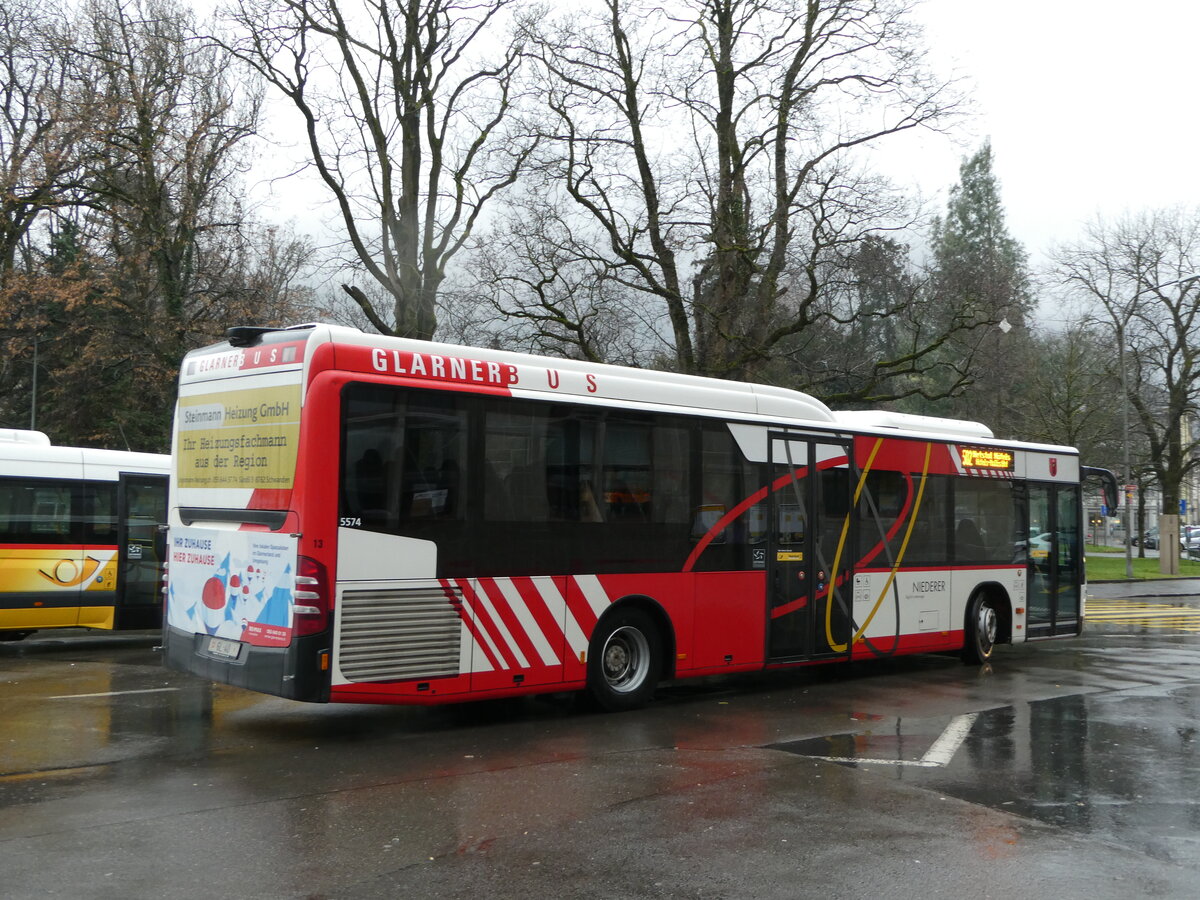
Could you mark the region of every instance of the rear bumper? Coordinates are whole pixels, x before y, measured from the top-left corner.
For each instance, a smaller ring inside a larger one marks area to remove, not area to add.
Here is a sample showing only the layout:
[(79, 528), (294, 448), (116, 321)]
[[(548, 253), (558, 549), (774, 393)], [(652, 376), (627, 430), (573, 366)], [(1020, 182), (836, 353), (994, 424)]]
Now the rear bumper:
[(243, 643), (239, 660), (222, 659), (205, 652), (207, 635), (191, 633), (169, 626), (164, 631), (164, 659), (167, 667), (213, 681), (286, 698), (310, 702), (329, 702), (330, 673), (321, 669), (322, 653), (328, 660), (330, 636), (326, 633), (295, 638), (287, 648), (257, 647)]

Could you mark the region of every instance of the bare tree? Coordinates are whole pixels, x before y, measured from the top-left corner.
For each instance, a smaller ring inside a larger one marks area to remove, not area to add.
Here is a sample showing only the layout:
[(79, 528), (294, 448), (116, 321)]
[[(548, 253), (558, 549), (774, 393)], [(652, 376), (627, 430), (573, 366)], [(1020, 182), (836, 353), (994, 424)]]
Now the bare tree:
[(231, 323), (250, 323), (280, 326), (318, 319), (327, 315), (318, 302), (317, 293), (310, 281), (315, 250), (311, 239), (296, 233), (292, 226), (264, 225), (248, 219), (243, 228), (222, 230), (216, 233), (224, 239), (219, 243), (208, 241), (204, 249), (203, 300), (192, 319), (193, 327), (201, 334), (220, 334)]
[(950, 85), (931, 76), (921, 65), (917, 33), (904, 2), (878, 0), (686, 0), (665, 4), (599, 0), (589, 15), (528, 21), (526, 44), (542, 75), (541, 91), (552, 116), (543, 168), (591, 218), (603, 240), (579, 248), (583, 257), (599, 256), (625, 286), (666, 309), (677, 369), (740, 379), (761, 374), (780, 345), (829, 317), (822, 279), (827, 259), (887, 223), (896, 224), (899, 211), (875, 179), (863, 175), (852, 163), (852, 151), (911, 128), (936, 127), (957, 107)]
[(1015, 420), (1013, 430), (1027, 440), (1076, 447), (1088, 464), (1120, 469), (1122, 429), (1119, 405), (1112, 402), (1113, 395), (1120, 396), (1121, 387), (1111, 334), (1105, 326), (1093, 320), (1069, 324), (1063, 331), (1037, 334), (1031, 337), (1034, 350), (1029, 368), (1022, 372), (1017, 394), (1009, 398), (1010, 414)]
[(818, 260), (820, 289), (807, 326), (776, 344), (773, 361), (764, 370), (771, 380), (813, 392), (832, 404), (874, 405), (898, 400), (909, 406), (939, 400), (961, 391), (972, 382), (974, 353), (967, 339), (981, 319), (974, 305), (962, 298), (949, 298), (933, 289), (933, 277), (911, 262), (908, 247), (885, 235), (868, 233)]
[(1111, 324), (1117, 344), (1119, 376), (1124, 387), (1124, 398), (1148, 444), (1150, 464), (1162, 492), (1164, 514), (1177, 510), (1184, 480), (1200, 463), (1200, 435), (1185, 436), (1184, 420), (1196, 413), (1200, 398), (1200, 210), (1178, 208), (1130, 216), (1111, 224), (1099, 219), (1088, 227), (1083, 240), (1059, 249), (1054, 255), (1058, 277), (1068, 290), (1091, 304), (1100, 318)]
[(462, 248), (493, 196), (513, 182), (532, 144), (507, 130), (519, 55), (516, 47), (501, 48), (490, 62), (485, 47), (496, 44), (496, 31), (515, 0), (399, 0), (239, 0), (235, 17), (244, 34), (233, 49), (291, 101), (303, 120), (311, 161), (337, 205), (347, 238), (358, 262), (387, 293), (392, 307), (380, 309), (367, 291), (350, 284), (345, 288), (379, 332), (430, 338), (435, 330), (437, 295), (452, 259)]
[(204, 256), (211, 250), (221, 253), (225, 242), (221, 232), (240, 230), (248, 217), (242, 201), (246, 142), (257, 130), (262, 91), (253, 81), (245, 82), (218, 44), (198, 40), (195, 15), (176, 0), (92, 0), (85, 8), (88, 21), (83, 44), (101, 105), (96, 137), (105, 152), (90, 175), (99, 217), (93, 221), (113, 261), (124, 269), (128, 293), (122, 300), (138, 318), (159, 320), (162, 356), (174, 366), (192, 333), (209, 332), (211, 286), (205, 283), (210, 269)]
[(556, 192), (557, 185), (538, 180), (530, 183), (505, 204), (505, 211), (476, 243), (471, 258), (473, 280), (458, 311), (476, 310), (474, 317), (460, 313), (457, 321), (474, 325), (473, 331), (460, 336), (469, 341), (521, 347), (548, 355), (631, 365), (653, 365), (667, 344), (652, 310), (638, 302), (642, 296), (625, 286), (603, 257), (579, 252), (589, 241), (588, 226)]
[(85, 148), (84, 138), (93, 127), (88, 110), (89, 99), (74, 50), (72, 29), (67, 15), (52, 4), (16, 0), (0, 5), (0, 286), (15, 267), (19, 248), (43, 213), (78, 201)]
[(295, 281), (306, 252), (295, 239), (257, 230), (244, 205), (245, 143), (255, 132), (261, 92), (252, 73), (239, 71), (219, 45), (197, 39), (197, 22), (190, 10), (171, 0), (92, 0), (72, 10), (73, 19), (57, 31), (69, 71), (77, 80), (71, 188), (56, 195), (34, 240), (28, 240), (23, 277), (0, 289), (0, 322), (19, 365), (0, 373), (0, 403), (0, 417), (10, 420), (32, 408), (61, 441), (165, 448), (177, 367), (184, 351), (219, 334), (230, 321), (292, 319), (282, 308), (310, 299)]

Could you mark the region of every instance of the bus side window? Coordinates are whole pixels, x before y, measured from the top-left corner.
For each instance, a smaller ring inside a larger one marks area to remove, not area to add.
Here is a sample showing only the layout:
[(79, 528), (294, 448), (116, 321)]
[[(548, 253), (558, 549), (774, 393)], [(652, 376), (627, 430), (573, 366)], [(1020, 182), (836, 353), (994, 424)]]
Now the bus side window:
[(567, 408), (550, 414), (545, 423), (545, 431), (542, 440), (550, 521), (597, 523), (604, 520), (600, 502), (604, 496), (599, 490), (596, 478), (596, 464), (597, 422), (591, 413), (573, 408)]
[[(707, 540), (708, 546), (695, 564), (698, 571), (743, 570), (752, 566), (750, 544), (759, 543), (765, 538), (765, 505), (748, 506), (745, 501), (761, 486), (764, 473), (762, 467), (746, 460), (727, 426), (705, 424), (699, 433), (699, 502), (692, 509), (690, 536), (693, 542)], [(740, 515), (730, 521), (724, 518), (733, 509), (741, 509)], [(724, 525), (719, 531), (716, 526), (723, 521)]]
[(660, 420), (653, 430), (654, 451), (652, 456), (654, 501), (652, 511), (654, 522), (687, 526), (691, 523), (690, 496), (690, 463), (689, 432), (686, 428)]
[[(904, 489), (902, 476), (897, 472), (882, 470), (873, 470), (868, 473), (863, 491), (860, 497), (858, 509), (860, 526), (858, 531), (861, 548), (858, 555), (866, 560), (878, 559), (882, 562), (890, 562), (900, 542), (895, 542), (892, 554), (887, 553), (887, 534), (895, 529), (896, 521), (903, 507)], [(872, 555), (876, 547), (883, 551), (878, 557)]]
[(652, 473), (651, 454), (652, 432), (649, 423), (609, 420), (605, 431), (603, 457), (605, 520), (612, 522), (649, 521), (652, 507)]
[[(738, 502), (740, 465), (736, 447), (727, 429), (722, 426), (707, 426), (702, 430), (700, 465), (701, 493), (701, 504), (693, 511), (692, 538), (697, 541), (707, 535), (728, 511)], [(733, 529), (727, 525), (719, 534), (711, 535), (710, 544), (720, 544), (731, 540)]]
[(983, 541), (981, 533), (974, 519), (970, 518), (959, 519), (955, 532), (955, 559), (962, 561), (977, 561), (983, 556)]
[(1008, 563), (1013, 555), (1012, 536), (1016, 530), (1016, 503), (1014, 497), (1013, 482), (1005, 480), (981, 479), (959, 479), (955, 485), (955, 559), (959, 562)]
[(515, 467), (505, 480), (504, 486), (512, 509), (514, 519), (526, 522), (540, 522), (547, 518), (549, 511), (545, 473), (545, 467), (524, 463)]
[(353, 466), (353, 479), (350, 489), (358, 510), (365, 514), (372, 510), (381, 510), (386, 508), (386, 470), (382, 455), (376, 447), (368, 447)]
[(450, 394), (429, 396), (413, 395), (409, 400), (404, 433), (404, 458), (402, 518), (417, 520), (430, 519), (456, 519), (462, 517), (462, 475), (465, 468), (467, 424), (465, 411), (458, 407), (462, 400)]
[(30, 518), (30, 529), (33, 534), (49, 537), (66, 538), (72, 530), (70, 486), (66, 484), (37, 484), (33, 491), (33, 506)]
[(115, 543), (117, 536), (116, 483), (86, 482), (80, 485), (83, 535), (86, 542)]
[(342, 462), (340, 489), (341, 519), (370, 530), (398, 534), (430, 520), (462, 519), (464, 512), (467, 433), (467, 415), (463, 399), (451, 393), (428, 394), (387, 386), (357, 383), (348, 385), (343, 391)]
[[(908, 564), (944, 565), (949, 560), (947, 542), (948, 525), (946, 515), (949, 498), (950, 483), (947, 476), (928, 475), (923, 492), (920, 486), (920, 476), (885, 470), (874, 470), (868, 474), (865, 489), (859, 501), (860, 527), (859, 531), (860, 555), (865, 561), (875, 560), (880, 564), (892, 565), (899, 559)], [(917, 507), (918, 493), (923, 498)]]
[(71, 517), (71, 498), (72, 488), (70, 482), (47, 479), (28, 479), (15, 478), (0, 480), (0, 515), (4, 520), (0, 540), (13, 543), (68, 543), (74, 536)]
[(19, 495), (17, 491), (17, 483), (10, 479), (0, 479), (0, 541), (7, 542), (14, 542), (20, 539), (15, 525), (19, 515)]
[(402, 434), (404, 395), (402, 391), (377, 385), (350, 384), (343, 390), (342, 453), (340, 488), (340, 515), (343, 520), (371, 530), (394, 533), (398, 530), (398, 493), (392, 481), (396, 468), (397, 443)]
[[(945, 475), (930, 475), (926, 477), (924, 491), (920, 491), (920, 477), (913, 475), (915, 505), (917, 494), (921, 494), (921, 505), (916, 511), (916, 521), (912, 538), (903, 558), (904, 564), (944, 566), (951, 561), (951, 549), (950, 545), (952, 529), (951, 512), (952, 478)], [(905, 534), (902, 528), (897, 537), (898, 541)]]
[(484, 516), (487, 521), (541, 522), (546, 519), (550, 511), (545, 440), (546, 431), (545, 410), (511, 403), (508, 407), (487, 408), (484, 423), (483, 469), (484, 475)]

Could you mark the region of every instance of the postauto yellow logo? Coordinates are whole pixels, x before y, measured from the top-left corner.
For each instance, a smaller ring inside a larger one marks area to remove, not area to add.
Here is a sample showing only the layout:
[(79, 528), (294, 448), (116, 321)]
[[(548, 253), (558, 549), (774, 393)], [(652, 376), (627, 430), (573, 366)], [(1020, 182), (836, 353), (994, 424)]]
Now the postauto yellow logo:
[(57, 589), (99, 591), (114, 590), (116, 583), (115, 551), (99, 551), (91, 550), (74, 554), (61, 548), (51, 549), (31, 549), (7, 548), (0, 551), (0, 592), (34, 592)]

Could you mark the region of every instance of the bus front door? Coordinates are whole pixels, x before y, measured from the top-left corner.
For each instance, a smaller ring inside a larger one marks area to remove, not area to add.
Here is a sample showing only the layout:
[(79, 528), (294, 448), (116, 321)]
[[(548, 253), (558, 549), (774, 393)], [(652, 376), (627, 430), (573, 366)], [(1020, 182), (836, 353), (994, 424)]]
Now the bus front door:
[(1080, 612), (1082, 569), (1079, 512), (1079, 487), (1074, 485), (1030, 484), (1028, 490), (1029, 523), (1027, 549), (1029, 573), (1027, 607), (1027, 636), (1031, 638), (1075, 634), (1080, 631)]
[(848, 447), (777, 433), (771, 435), (769, 529), (767, 556), (768, 612), (767, 661), (841, 658), (849, 654), (849, 543), (843, 536), (849, 502)]
[(115, 628), (138, 629), (161, 627), (162, 622), (162, 583), (165, 536), (160, 527), (167, 522), (167, 476), (122, 474), (118, 491), (119, 524), (118, 537), (118, 566)]

